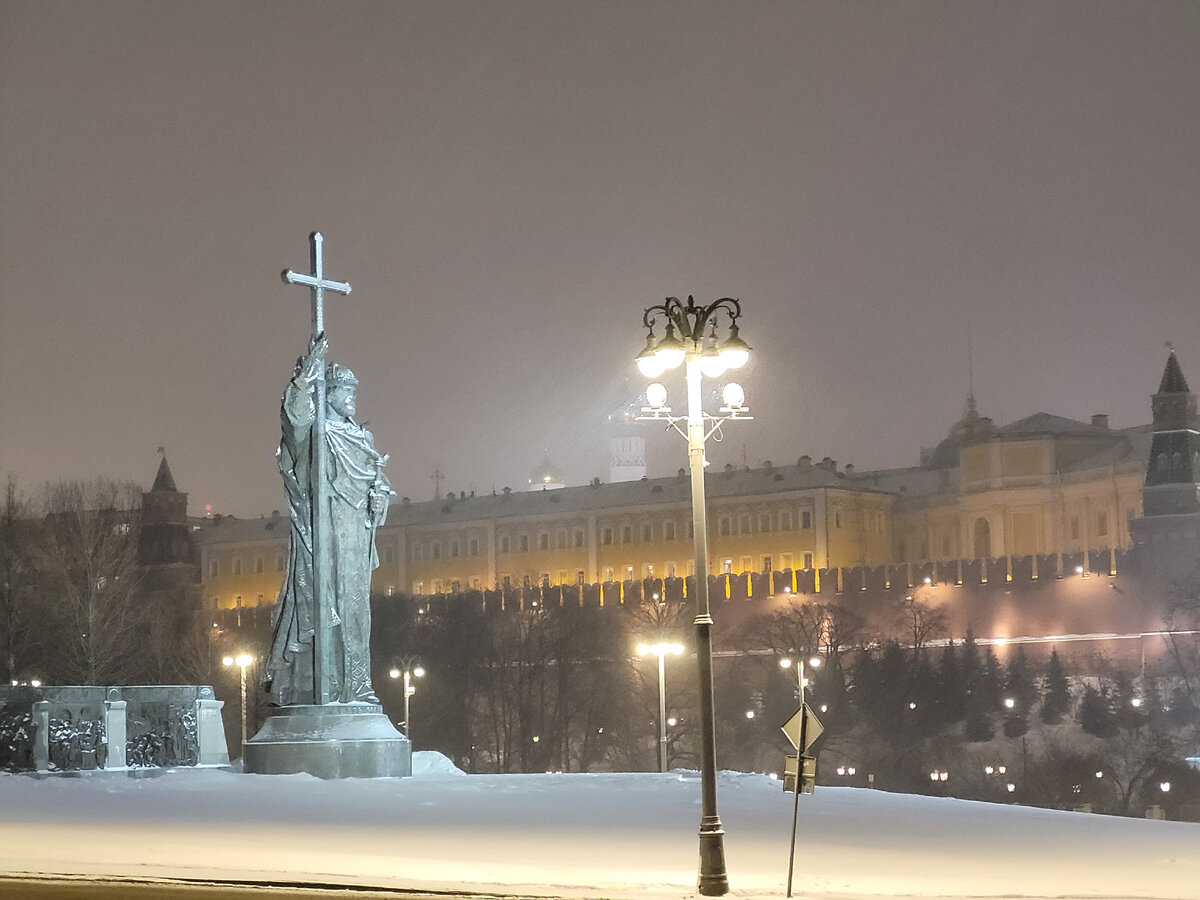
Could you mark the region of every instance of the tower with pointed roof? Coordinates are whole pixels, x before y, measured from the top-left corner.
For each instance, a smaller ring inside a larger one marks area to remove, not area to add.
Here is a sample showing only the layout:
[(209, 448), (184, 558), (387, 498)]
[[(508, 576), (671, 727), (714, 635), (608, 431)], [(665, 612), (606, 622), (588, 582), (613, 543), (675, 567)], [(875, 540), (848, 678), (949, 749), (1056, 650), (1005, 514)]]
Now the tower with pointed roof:
[(1158, 390), (1152, 397), (1153, 433), (1143, 491), (1143, 518), (1166, 516), (1200, 515), (1200, 419), (1197, 415), (1197, 398), (1190, 391), (1173, 349), (1167, 360)]
[(187, 516), (187, 493), (178, 491), (164, 452), (151, 490), (142, 494), (142, 521), (138, 536), (138, 562), (142, 572), (143, 587), (151, 601), (190, 609), (198, 602), (200, 594), (200, 574), (198, 552), (192, 539)]

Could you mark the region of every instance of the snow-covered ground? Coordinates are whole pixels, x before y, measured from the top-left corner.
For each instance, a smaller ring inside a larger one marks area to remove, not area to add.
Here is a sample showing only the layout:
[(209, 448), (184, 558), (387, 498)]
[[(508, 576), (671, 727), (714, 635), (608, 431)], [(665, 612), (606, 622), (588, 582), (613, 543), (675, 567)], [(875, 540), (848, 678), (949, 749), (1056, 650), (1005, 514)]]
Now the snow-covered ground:
[[(680, 898), (694, 894), (701, 788), (696, 773), (463, 776), (436, 754), (418, 753), (413, 779), (323, 781), (307, 776), (255, 776), (215, 770), (182, 770), (139, 779), (106, 772), (73, 779), (0, 775), (0, 873), (45, 873), (299, 881), (579, 897)], [(794, 894), (801, 898), (981, 897), (1032, 898), (1200, 898), (1200, 825), (1080, 814), (821, 786), (813, 796), (802, 796)], [(720, 773), (718, 792), (731, 890), (735, 897), (781, 897), (785, 892), (792, 797), (766, 776)]]

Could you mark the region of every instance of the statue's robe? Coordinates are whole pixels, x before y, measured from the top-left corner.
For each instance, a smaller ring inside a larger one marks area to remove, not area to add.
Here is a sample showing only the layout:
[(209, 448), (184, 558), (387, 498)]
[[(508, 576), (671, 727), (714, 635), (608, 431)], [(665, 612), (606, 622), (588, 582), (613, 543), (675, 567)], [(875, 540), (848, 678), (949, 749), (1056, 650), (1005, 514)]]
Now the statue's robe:
[[(365, 428), (328, 410), (325, 425), (330, 546), (328, 556), (332, 569), (326, 619), (330, 629), (327, 680), (330, 701), (376, 701), (371, 682), (369, 650), (371, 572), (379, 565), (373, 537), (387, 509), (373, 510), (371, 496), (386, 496), (390, 486), (381, 469), (385, 459), (374, 448), (372, 435)], [(265, 679), (274, 702), (281, 705), (316, 703), (313, 674), (314, 633), (318, 624), (314, 606), (313, 503), (310, 485), (311, 445), (315, 413), (315, 392), (298, 373), (287, 386), (281, 409), (282, 436), (277, 456), (290, 508), (291, 536), (287, 571), (273, 618), (273, 641)]]

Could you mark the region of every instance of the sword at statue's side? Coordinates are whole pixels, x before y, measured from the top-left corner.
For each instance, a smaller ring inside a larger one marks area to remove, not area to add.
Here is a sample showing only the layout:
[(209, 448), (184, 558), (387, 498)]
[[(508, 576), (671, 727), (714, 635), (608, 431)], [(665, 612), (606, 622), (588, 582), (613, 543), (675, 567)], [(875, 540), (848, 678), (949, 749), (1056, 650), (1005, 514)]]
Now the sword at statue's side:
[[(315, 416), (310, 443), (310, 496), (312, 505), (313, 581), (314, 626), (313, 653), (314, 702), (320, 705), (328, 704), (330, 695), (329, 674), (332, 662), (332, 646), (329, 640), (331, 603), (334, 587), (331, 580), (328, 487), (326, 478), (328, 446), (325, 433), (326, 405), (325, 361), (323, 357), (317, 367), (315, 383)], [(285, 283), (309, 286), (312, 296), (312, 341), (315, 347), (324, 337), (324, 291), (328, 289), (343, 294), (350, 294), (350, 283), (325, 280), (323, 270), (323, 237), (318, 231), (310, 234), (312, 274), (304, 274), (285, 269), (281, 276)]]

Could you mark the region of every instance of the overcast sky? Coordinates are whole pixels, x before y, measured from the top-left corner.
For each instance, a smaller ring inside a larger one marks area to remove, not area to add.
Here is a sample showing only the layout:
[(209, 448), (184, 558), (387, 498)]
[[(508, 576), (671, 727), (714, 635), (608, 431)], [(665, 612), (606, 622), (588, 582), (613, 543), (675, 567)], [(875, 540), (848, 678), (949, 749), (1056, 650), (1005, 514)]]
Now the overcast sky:
[[(573, 485), (607, 474), (607, 417), (645, 387), (632, 362), (643, 343), (642, 310), (669, 295), (742, 299), (742, 335), (756, 351), (741, 380), (756, 421), (727, 427), (713, 464), (793, 463), (803, 453), (869, 468), (911, 464), (961, 415), (968, 390), (968, 328), (979, 411), (1003, 423), (1041, 410), (1078, 419), (1106, 411), (1115, 427), (1145, 423), (1170, 339), (1193, 386), (1200, 387), (1200, 5), (1193, 2), (562, 2), (61, 2), (0, 0), (0, 469), (29, 491), (47, 479), (99, 475), (151, 482), (162, 445), (193, 509), (254, 516), (285, 505), (275, 465), (279, 395), (310, 332), (308, 291), (280, 282), (281, 268), (308, 269), (308, 232), (324, 232), (327, 275), (353, 284), (353, 295), (328, 299), (331, 356), (360, 375), (359, 417), (370, 423), (398, 494), (429, 499), (435, 466), (445, 473), (442, 491), (520, 488), (547, 452)], [(651, 475), (687, 465), (683, 440), (645, 424)], [(682, 408), (682, 377), (666, 381)]]

